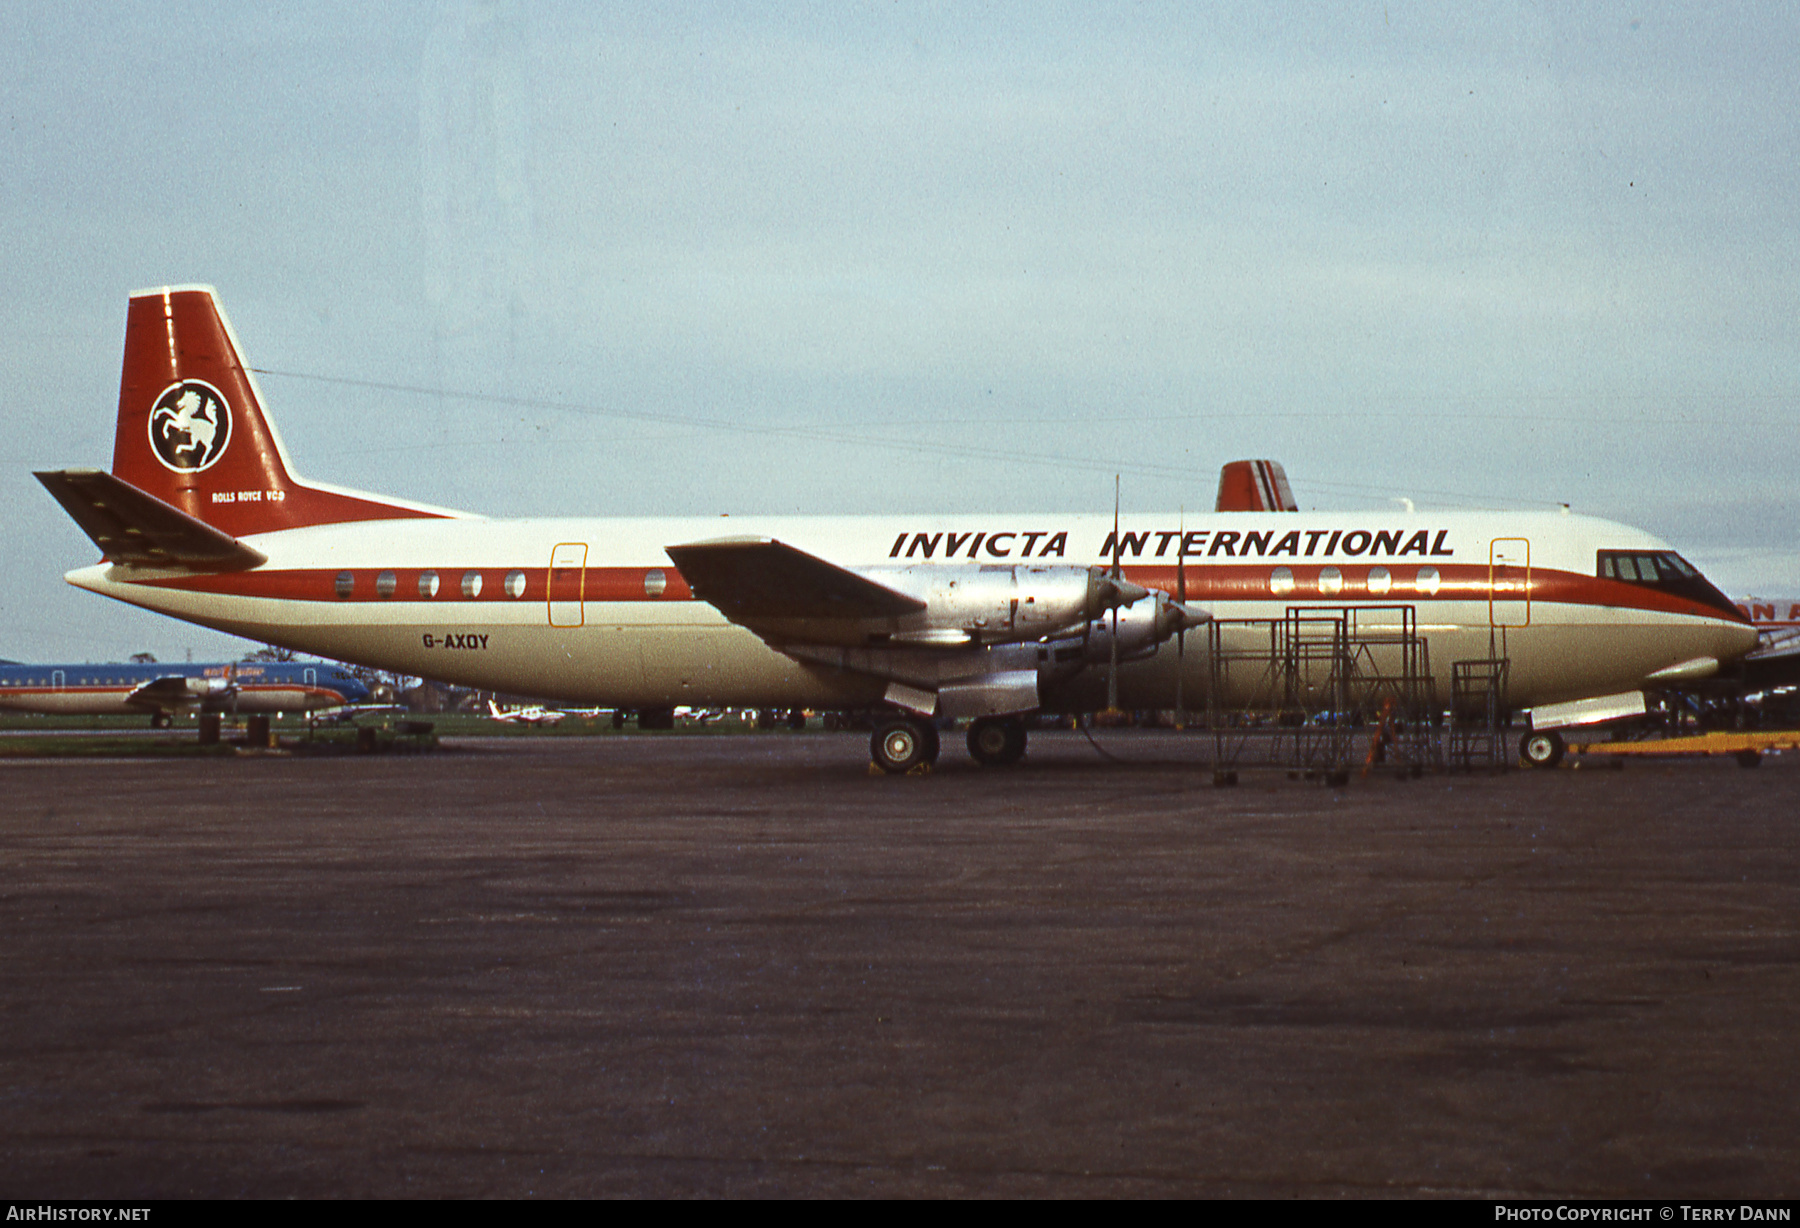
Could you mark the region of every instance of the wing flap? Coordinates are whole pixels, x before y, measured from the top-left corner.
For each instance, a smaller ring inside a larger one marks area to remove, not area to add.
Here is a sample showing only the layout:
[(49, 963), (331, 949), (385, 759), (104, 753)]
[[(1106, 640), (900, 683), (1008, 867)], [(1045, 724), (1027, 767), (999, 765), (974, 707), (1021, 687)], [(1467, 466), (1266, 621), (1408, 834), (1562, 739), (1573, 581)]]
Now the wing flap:
[(108, 473), (90, 469), (36, 472), (35, 476), (112, 562), (153, 566), (175, 566), (233, 571), (250, 569), (266, 562), (266, 556), (231, 536)]
[(773, 539), (763, 538), (729, 538), (665, 548), (697, 596), (715, 606), (734, 622), (779, 618), (895, 618), (925, 610), (926, 603)]

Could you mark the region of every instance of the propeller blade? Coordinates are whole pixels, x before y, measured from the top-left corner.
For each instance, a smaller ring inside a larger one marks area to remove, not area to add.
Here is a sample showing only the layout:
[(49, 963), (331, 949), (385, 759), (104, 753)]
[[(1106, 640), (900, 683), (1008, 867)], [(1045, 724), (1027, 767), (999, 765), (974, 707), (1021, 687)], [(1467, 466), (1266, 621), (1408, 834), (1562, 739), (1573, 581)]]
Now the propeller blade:
[[(1177, 728), (1185, 728), (1184, 686), (1185, 664), (1185, 632), (1190, 622), (1190, 611), (1186, 608), (1185, 549), (1178, 549), (1177, 563), (1178, 573), (1178, 593), (1174, 605), (1180, 612), (1181, 621), (1177, 625), (1177, 672), (1175, 694), (1176, 722)], [(1185, 506), (1182, 507), (1179, 521), (1180, 541), (1185, 547)]]
[(1115, 502), (1113, 532), (1112, 537), (1113, 544), (1112, 577), (1115, 582), (1121, 578), (1122, 543), (1119, 536), (1120, 522), (1120, 476), (1115, 474)]
[[(1147, 590), (1138, 589), (1138, 595), (1124, 601), (1124, 585), (1121, 566), (1122, 548), (1119, 531), (1120, 527), (1120, 475), (1115, 474), (1115, 501), (1113, 535), (1113, 553), (1111, 583), (1120, 602), (1128, 604), (1147, 594)], [(1118, 602), (1112, 606), (1112, 633), (1110, 637), (1110, 655), (1107, 679), (1107, 707), (1109, 711), (1117, 711), (1117, 671), (1119, 662), (1118, 643)]]

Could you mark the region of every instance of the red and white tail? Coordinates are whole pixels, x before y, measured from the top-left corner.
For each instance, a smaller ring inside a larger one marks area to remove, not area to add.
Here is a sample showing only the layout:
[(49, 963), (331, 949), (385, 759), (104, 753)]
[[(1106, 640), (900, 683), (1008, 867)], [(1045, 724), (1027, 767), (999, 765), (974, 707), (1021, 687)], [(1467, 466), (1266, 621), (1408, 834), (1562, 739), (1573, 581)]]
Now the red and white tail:
[(1243, 460), (1228, 463), (1222, 467), (1216, 505), (1218, 512), (1297, 512), (1298, 508), (1281, 463), (1269, 460)]
[(113, 476), (234, 537), (313, 525), (365, 520), (438, 517), (454, 513), (300, 481), (291, 471), (281, 442), (265, 413), (253, 376), (245, 369), (232, 331), (210, 287), (164, 287), (130, 296), (113, 464)]

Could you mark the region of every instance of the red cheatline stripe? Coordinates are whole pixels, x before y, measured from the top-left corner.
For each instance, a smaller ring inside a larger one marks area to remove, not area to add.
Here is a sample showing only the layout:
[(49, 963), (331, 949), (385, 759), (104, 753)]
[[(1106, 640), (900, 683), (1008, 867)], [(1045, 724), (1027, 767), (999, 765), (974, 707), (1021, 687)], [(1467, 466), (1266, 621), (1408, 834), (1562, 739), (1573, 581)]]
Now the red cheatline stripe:
[[(1488, 602), (1489, 567), (1485, 564), (1435, 564), (1440, 579), (1435, 593), (1419, 592), (1415, 583), (1421, 563), (1310, 563), (1277, 559), (1253, 564), (1191, 563), (1186, 568), (1186, 599), (1203, 606), (1210, 602), (1247, 601), (1329, 604), (1364, 602), (1428, 606), (1445, 602)], [(464, 602), (459, 585), (464, 571), (480, 570), (485, 580), (478, 603), (543, 602), (546, 598), (547, 570), (441, 568), (438, 596), (420, 597), (417, 585), (421, 569), (394, 569), (395, 591), (390, 598), (377, 597), (377, 569), (353, 569), (353, 596), (345, 602), (336, 595), (337, 571), (326, 569), (229, 573), (144, 581), (152, 586), (222, 595), (341, 604), (394, 603), (424, 606)], [(1620, 581), (1538, 567), (1531, 572), (1530, 601), (1730, 618), (1730, 614), (1677, 595)], [(588, 568), (580, 590), (587, 602), (693, 601), (691, 588), (673, 567), (663, 568)], [(1122, 570), (1133, 583), (1174, 593), (1182, 581), (1176, 563), (1130, 563)], [(505, 594), (503, 581), (510, 570), (524, 570), (527, 585), (521, 597)], [(1320, 588), (1320, 572), (1328, 566), (1337, 569), (1343, 586), (1330, 594)], [(1294, 586), (1291, 592), (1275, 593), (1270, 580), (1277, 567), (1287, 568)], [(1386, 593), (1369, 591), (1369, 575), (1376, 567), (1388, 571), (1391, 586)], [(665, 588), (654, 598), (646, 590), (646, 576), (653, 571), (662, 572)], [(575, 600), (575, 582), (559, 580), (557, 600)], [(1522, 601), (1524, 593), (1501, 591), (1499, 600)]]

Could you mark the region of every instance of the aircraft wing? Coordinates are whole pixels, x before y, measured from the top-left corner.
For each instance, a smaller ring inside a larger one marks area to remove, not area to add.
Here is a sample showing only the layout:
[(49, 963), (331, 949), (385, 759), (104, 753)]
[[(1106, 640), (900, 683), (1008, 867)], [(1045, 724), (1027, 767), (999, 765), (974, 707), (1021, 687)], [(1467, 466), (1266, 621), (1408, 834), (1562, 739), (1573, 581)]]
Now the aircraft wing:
[(266, 562), (266, 556), (225, 533), (167, 503), (132, 486), (109, 473), (91, 469), (38, 472), (34, 475), (112, 562), (158, 566), (194, 566), (214, 570), (247, 570)]
[(178, 674), (159, 677), (139, 685), (125, 697), (125, 702), (131, 706), (148, 710), (168, 710), (198, 706), (209, 700), (217, 701), (235, 692), (235, 686), (223, 680), (194, 679)]
[(359, 717), (394, 715), (409, 712), (403, 705), (393, 704), (368, 704), (364, 705), (345, 705), (321, 711), (312, 718), (317, 724), (354, 724)]
[(770, 538), (730, 538), (665, 548), (697, 596), (715, 606), (734, 622), (775, 618), (894, 618), (923, 611), (927, 603)]

